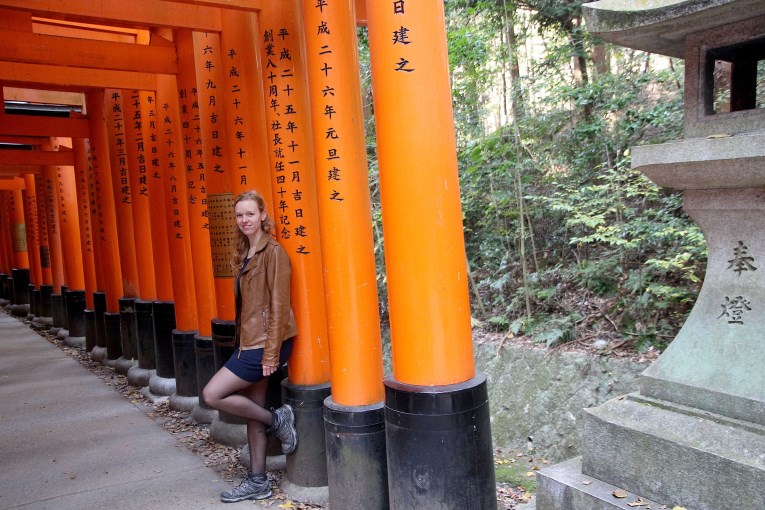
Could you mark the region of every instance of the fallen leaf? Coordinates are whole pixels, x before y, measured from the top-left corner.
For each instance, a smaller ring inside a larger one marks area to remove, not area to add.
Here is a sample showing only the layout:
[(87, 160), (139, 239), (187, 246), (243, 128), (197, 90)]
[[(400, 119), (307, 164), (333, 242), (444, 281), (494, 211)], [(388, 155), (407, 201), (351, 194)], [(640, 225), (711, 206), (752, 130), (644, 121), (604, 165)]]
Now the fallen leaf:
[(526, 474), (526, 476), (532, 478), (536, 476), (536, 475), (537, 474), (532, 471), (528, 471)]
[(283, 504), (279, 505), (279, 509), (280, 508), (288, 509), (295, 508), (292, 504), (292, 502), (290, 499)]
[(635, 501), (630, 503), (627, 503), (628, 506), (633, 507), (639, 507), (645, 505), (645, 502), (641, 499), (643, 498), (639, 498)]
[(621, 489), (618, 489), (613, 491), (612, 495), (616, 498), (625, 498), (629, 495), (628, 494), (625, 490)]
[(686, 508), (684, 507), (678, 506), (674, 506), (672, 510), (686, 510)]

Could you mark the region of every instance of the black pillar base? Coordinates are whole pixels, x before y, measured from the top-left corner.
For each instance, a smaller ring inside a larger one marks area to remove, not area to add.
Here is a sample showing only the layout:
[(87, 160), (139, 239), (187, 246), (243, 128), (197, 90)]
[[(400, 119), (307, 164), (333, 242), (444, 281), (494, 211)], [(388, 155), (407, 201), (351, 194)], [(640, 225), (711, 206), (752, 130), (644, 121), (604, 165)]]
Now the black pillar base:
[(27, 288), (27, 299), (30, 306), (30, 312), (31, 318), (37, 315), (37, 311), (35, 302), (34, 298), (35, 286), (34, 284), (30, 283)]
[(106, 348), (106, 341), (104, 321), (103, 316), (107, 309), (106, 300), (106, 293), (98, 291), (93, 293), (94, 309), (95, 331), (96, 346), (102, 348)]
[(51, 310), (52, 324), (53, 328), (56, 328), (55, 331), (64, 327), (64, 305), (63, 294), (53, 293), (50, 295), (51, 305)]
[(120, 319), (120, 333), (123, 356), (128, 360), (137, 360), (137, 325), (135, 309), (136, 298), (132, 297), (122, 297), (118, 299)]
[(70, 337), (85, 337), (86, 335), (84, 312), (86, 304), (85, 294), (85, 290), (68, 290), (64, 292), (65, 310), (68, 317), (68, 329)]
[(85, 348), (87, 352), (91, 352), (96, 346), (96, 334), (95, 311), (87, 309), (83, 311), (83, 315), (85, 326)]
[(416, 386), (401, 383), (389, 378), (385, 382), (386, 400), (385, 413), (390, 507), (399, 510), (428, 508), (481, 509), (496, 510), (497, 506), (494, 468), (486, 376), (480, 374), (465, 383), (443, 386)]
[[(213, 354), (216, 372), (223, 367), (235, 350), (235, 322), (231, 321), (225, 321), (218, 319), (213, 319), (211, 323), (213, 347)], [(246, 425), (246, 419), (223, 412), (219, 412), (219, 420), (224, 423), (232, 425)]]
[(172, 334), (176, 324), (174, 308), (174, 302), (169, 302), (155, 301), (152, 305), (154, 321), (154, 334), (155, 346), (154, 344), (155, 357), (156, 375), (162, 378), (171, 379), (175, 379), (175, 369), (173, 355), (173, 351)]
[(139, 299), (135, 301), (135, 308), (137, 328), (137, 352), (138, 366), (143, 369), (148, 370), (152, 370), (156, 367), (155, 356), (154, 325), (152, 309), (154, 304), (150, 301), (144, 301)]
[(198, 333), (197, 331), (185, 331), (173, 330), (172, 337), (174, 360), (174, 366), (176, 382), (176, 391), (179, 396), (187, 397), (198, 396), (196, 372), (195, 337)]
[(329, 396), (324, 402), (324, 421), (330, 508), (363, 508), (367, 510), (385, 510), (389, 509), (384, 407), (382, 402), (366, 406), (342, 406), (333, 402)]
[(123, 355), (120, 336), (120, 314), (117, 312), (104, 312), (103, 316), (106, 347), (106, 360), (114, 362)]
[(294, 453), (287, 456), (287, 466), (286, 477), (292, 484), (302, 487), (324, 487), (328, 486), (326, 447), (324, 432), (324, 421), (323, 412), (325, 399), (331, 395), (331, 383), (307, 386), (299, 386), (292, 383), (288, 378), (282, 381), (283, 399), (284, 403), (292, 406), (295, 416), (295, 423), (298, 439), (298, 446)]
[(5, 273), (0, 273), (0, 299), (5, 300), (10, 300), (10, 295), (7, 291), (7, 284), (9, 277), (9, 275)]
[(36, 318), (37, 317), (41, 317), (41, 293), (40, 289), (34, 289), (32, 292), (33, 306), (32, 310)]
[(14, 268), (11, 270), (13, 285), (13, 294), (12, 303), (16, 305), (29, 305), (28, 296), (28, 288), (30, 281), (30, 272), (28, 268), (22, 269)]
[(216, 372), (214, 360), (213, 345), (212, 337), (196, 335), (194, 339), (194, 348), (196, 367), (196, 377), (199, 396), (198, 404), (192, 412), (192, 416), (197, 422), (204, 423), (211, 423), (214, 418), (215, 411), (205, 403), (201, 392)]

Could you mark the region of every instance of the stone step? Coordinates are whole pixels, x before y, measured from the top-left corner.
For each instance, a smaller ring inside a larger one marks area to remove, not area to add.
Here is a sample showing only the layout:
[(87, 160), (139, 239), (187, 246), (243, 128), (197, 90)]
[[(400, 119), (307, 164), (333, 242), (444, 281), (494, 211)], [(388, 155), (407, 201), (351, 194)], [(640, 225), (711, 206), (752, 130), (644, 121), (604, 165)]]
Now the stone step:
[(544, 469), (538, 472), (537, 483), (536, 510), (612, 510), (619, 509), (642, 510), (658, 510), (663, 507), (657, 502), (643, 498), (633, 493), (627, 492), (626, 497), (618, 498), (614, 496), (614, 492), (621, 489), (602, 481), (584, 475), (581, 470), (581, 456)]
[(666, 504), (682, 506), (696, 510), (746, 509), (757, 510), (765, 508), (765, 427), (735, 420), (671, 403), (650, 399), (637, 394), (632, 394), (586, 410), (583, 431), (582, 470), (586, 475)]

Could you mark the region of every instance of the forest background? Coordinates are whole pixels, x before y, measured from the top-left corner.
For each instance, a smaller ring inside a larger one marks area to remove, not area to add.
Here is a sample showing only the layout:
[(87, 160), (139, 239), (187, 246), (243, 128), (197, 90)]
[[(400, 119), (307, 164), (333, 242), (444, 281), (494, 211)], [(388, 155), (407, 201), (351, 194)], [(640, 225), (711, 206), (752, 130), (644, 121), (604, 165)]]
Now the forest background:
[[(683, 212), (681, 194), (661, 189), (630, 166), (630, 146), (666, 142), (683, 136), (683, 61), (606, 44), (588, 33), (582, 22), (581, 0), (445, 0), (445, 8), (473, 326), (550, 347), (573, 342), (611, 352), (616, 346), (642, 352), (663, 350), (680, 328), (697, 297), (706, 264), (706, 245), (700, 229)], [(383, 242), (368, 47), (364, 30), (360, 28), (362, 84), (366, 98), (367, 134), (382, 319), (387, 320)]]

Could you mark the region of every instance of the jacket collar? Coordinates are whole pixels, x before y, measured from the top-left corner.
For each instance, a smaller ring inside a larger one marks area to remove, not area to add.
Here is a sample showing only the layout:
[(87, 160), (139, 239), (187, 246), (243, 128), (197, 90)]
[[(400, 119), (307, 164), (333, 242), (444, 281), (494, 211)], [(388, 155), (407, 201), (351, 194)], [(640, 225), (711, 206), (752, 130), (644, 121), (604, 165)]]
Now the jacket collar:
[(267, 233), (264, 233), (256, 243), (255, 248), (255, 253), (257, 253), (263, 250), (269, 242), (271, 238), (271, 235)]

